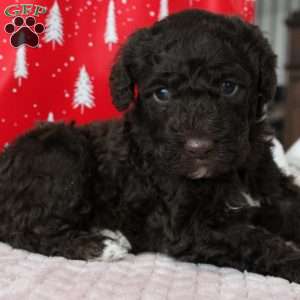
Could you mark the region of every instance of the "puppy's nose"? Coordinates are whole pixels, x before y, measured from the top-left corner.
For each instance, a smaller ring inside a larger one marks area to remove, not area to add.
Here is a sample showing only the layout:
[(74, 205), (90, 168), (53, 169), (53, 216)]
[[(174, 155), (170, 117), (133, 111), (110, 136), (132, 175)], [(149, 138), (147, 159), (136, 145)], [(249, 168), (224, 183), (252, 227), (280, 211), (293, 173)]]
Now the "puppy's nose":
[(213, 142), (207, 139), (197, 139), (193, 138), (188, 140), (187, 141), (184, 147), (185, 150), (189, 155), (198, 157), (202, 158), (206, 155), (212, 150), (213, 146)]

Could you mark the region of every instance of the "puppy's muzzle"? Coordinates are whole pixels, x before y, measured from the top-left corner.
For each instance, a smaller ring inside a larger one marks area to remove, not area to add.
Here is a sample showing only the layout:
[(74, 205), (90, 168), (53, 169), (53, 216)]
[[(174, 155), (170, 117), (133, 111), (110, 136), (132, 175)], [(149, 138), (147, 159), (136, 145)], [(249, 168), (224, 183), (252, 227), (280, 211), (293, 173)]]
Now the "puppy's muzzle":
[(213, 142), (210, 140), (206, 139), (202, 139), (190, 138), (192, 139), (188, 139), (184, 146), (184, 149), (187, 155), (194, 158), (203, 159), (207, 159), (208, 154), (212, 151), (213, 147)]
[(212, 141), (208, 139), (204, 138), (201, 139), (197, 138), (191, 138), (186, 141), (184, 147), (184, 151), (186, 156), (190, 160), (191, 164), (191, 169), (188, 175), (189, 178), (193, 179), (197, 179), (209, 176), (210, 171), (210, 155), (213, 149), (214, 145)]

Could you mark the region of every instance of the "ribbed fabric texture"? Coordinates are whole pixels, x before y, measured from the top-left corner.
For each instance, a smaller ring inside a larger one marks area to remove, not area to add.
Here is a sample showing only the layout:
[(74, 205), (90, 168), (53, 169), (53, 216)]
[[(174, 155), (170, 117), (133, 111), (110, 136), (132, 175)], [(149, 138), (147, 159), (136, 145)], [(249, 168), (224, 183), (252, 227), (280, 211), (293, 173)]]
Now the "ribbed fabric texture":
[(110, 263), (96, 262), (73, 261), (58, 257), (51, 258), (14, 249), (0, 242), (0, 300), (77, 300), (81, 299), (88, 300), (108, 300), (112, 299), (123, 300), (164, 300), (168, 299), (185, 300), (220, 300), (241, 300), (245, 299), (258, 300), (289, 300), (300, 299), (300, 285), (282, 279), (234, 270), (229, 268), (219, 268), (209, 265), (177, 262), (165, 256), (152, 254), (145, 254), (137, 256), (130, 255), (122, 261)]

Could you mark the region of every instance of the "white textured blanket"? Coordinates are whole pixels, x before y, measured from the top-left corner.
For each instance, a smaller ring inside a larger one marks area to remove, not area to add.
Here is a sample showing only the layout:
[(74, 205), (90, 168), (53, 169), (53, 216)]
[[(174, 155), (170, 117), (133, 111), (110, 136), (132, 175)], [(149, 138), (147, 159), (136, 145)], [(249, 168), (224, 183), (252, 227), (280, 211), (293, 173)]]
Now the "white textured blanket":
[(283, 300), (300, 299), (300, 285), (279, 278), (267, 277), (246, 272), (242, 273), (236, 270), (227, 268), (219, 268), (208, 265), (199, 265), (177, 262), (161, 255), (145, 254), (137, 256), (129, 255), (125, 260), (111, 263), (75, 261), (57, 257), (51, 258), (14, 249), (4, 244), (0, 244), (0, 300), (77, 300), (81, 299), (88, 300), (108, 300), (112, 299), (123, 300), (199, 300), (242, 300), (246, 299), (257, 300)]

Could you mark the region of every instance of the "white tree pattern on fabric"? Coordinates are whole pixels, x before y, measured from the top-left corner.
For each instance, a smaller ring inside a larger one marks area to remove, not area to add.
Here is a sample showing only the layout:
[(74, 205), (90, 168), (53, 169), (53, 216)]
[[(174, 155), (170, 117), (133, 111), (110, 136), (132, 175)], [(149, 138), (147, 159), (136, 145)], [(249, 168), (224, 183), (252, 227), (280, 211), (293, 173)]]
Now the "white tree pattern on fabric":
[(110, 0), (109, 2), (107, 15), (106, 24), (106, 28), (104, 36), (104, 40), (107, 45), (108, 43), (109, 51), (113, 50), (112, 49), (112, 44), (114, 44), (118, 42), (118, 37), (116, 29), (116, 22), (115, 9), (115, 5), (114, 0)]
[(193, 6), (193, 0), (189, 0), (189, 6)]
[(73, 104), (73, 108), (75, 109), (79, 107), (82, 115), (84, 112), (84, 108), (86, 107), (90, 109), (94, 107), (95, 106), (93, 92), (93, 86), (85, 66), (82, 66), (80, 70), (78, 78), (75, 84), (75, 90)]
[(169, 13), (168, 0), (161, 0), (160, 2), (160, 6), (158, 19), (160, 20), (164, 18), (169, 15)]
[(23, 45), (19, 47), (16, 52), (16, 62), (14, 72), (14, 76), (17, 80), (18, 78), (18, 84), (20, 87), (22, 83), (22, 79), (26, 79), (28, 75), (27, 65), (26, 60), (26, 47), (27, 46)]
[(45, 43), (52, 42), (53, 51), (55, 49), (55, 45), (56, 43), (60, 45), (64, 44), (63, 43), (63, 22), (59, 6), (57, 2), (58, 1), (55, 1), (47, 16), (46, 21), (46, 27), (44, 39)]
[(47, 119), (48, 122), (54, 122), (54, 116), (53, 112), (49, 112)]

